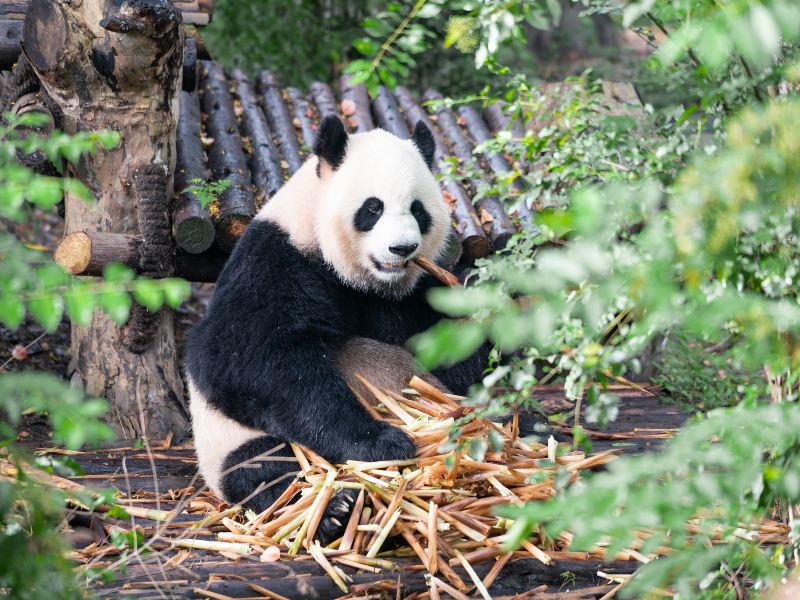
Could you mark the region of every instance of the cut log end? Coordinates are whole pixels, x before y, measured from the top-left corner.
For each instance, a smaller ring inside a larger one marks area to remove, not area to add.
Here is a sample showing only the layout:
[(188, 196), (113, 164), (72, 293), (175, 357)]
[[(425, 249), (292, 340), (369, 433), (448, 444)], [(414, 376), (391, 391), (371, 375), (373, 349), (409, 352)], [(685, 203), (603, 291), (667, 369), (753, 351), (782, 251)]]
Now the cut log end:
[(490, 253), (491, 249), (488, 239), (484, 236), (474, 235), (473, 236), (462, 238), (463, 256), (464, 260), (469, 264), (474, 263), (475, 259), (485, 257)]
[(176, 223), (175, 230), (175, 237), (177, 246), (189, 253), (194, 254), (198, 254), (203, 252), (210, 248), (215, 238), (215, 230), (213, 225), (207, 217), (199, 215), (182, 219), (181, 223)]
[(68, 273), (74, 275), (81, 274), (87, 270), (91, 259), (92, 245), (91, 237), (83, 232), (76, 232), (66, 236), (59, 244), (54, 254), (54, 261)]
[(232, 251), (238, 241), (251, 221), (253, 217), (239, 214), (231, 214), (218, 220), (216, 226), (216, 237), (221, 248), (228, 252)]

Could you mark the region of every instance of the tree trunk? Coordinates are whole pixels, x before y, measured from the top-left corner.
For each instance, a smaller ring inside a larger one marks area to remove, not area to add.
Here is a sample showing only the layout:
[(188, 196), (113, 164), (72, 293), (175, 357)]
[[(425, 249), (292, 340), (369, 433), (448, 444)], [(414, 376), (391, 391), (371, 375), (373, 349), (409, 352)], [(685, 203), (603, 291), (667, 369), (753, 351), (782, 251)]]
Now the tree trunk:
[[(68, 132), (108, 129), (120, 132), (123, 140), (118, 148), (84, 157), (72, 174), (80, 179), (93, 191), (95, 202), (90, 205), (73, 196), (66, 195), (65, 233), (78, 231), (129, 234), (141, 237), (141, 261), (148, 276), (170, 276), (173, 252), (170, 225), (179, 94), (181, 88), (183, 36), (180, 17), (168, 0), (32, 0), (25, 21), (24, 50), (48, 94), (63, 111), (62, 128)], [(153, 314), (135, 305), (127, 326), (120, 328), (98, 311), (88, 327), (72, 327), (72, 378), (90, 395), (108, 398), (111, 407), (109, 421), (121, 436), (184, 434), (188, 423), (176, 353), (172, 315), (167, 309)]]

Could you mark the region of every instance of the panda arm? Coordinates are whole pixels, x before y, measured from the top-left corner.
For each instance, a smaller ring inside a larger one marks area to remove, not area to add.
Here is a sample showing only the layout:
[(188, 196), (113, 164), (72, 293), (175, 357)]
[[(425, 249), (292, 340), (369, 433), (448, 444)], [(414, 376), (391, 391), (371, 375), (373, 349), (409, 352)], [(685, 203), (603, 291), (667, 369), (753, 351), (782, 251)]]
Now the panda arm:
[[(447, 316), (435, 310), (428, 302), (427, 295), (432, 288), (443, 287), (441, 283), (427, 274), (420, 281), (410, 296), (401, 303), (401, 310), (404, 314), (404, 320), (407, 324), (406, 339), (431, 327)], [(432, 373), (455, 394), (466, 395), (470, 386), (481, 380), (484, 371), (487, 367), (491, 345), (485, 342), (473, 354), (462, 361), (448, 368), (435, 369)]]
[(361, 406), (334, 365), (333, 356), (347, 335), (339, 306), (330, 289), (306, 257), (297, 252), (272, 224), (254, 223), (237, 246), (218, 282), (215, 295), (204, 319), (192, 332), (187, 344), (187, 366), (193, 381), (215, 407), (231, 418), (286, 440), (304, 445), (331, 461), (357, 460), (391, 460), (411, 457), (416, 452), (413, 443), (401, 430), (372, 419)]

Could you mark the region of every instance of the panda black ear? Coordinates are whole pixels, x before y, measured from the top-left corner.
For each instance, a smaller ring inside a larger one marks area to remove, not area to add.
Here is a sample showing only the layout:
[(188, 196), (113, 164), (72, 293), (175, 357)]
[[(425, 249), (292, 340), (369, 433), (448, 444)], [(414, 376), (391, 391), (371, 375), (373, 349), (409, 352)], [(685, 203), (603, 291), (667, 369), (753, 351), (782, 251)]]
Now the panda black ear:
[(313, 149), (314, 153), (322, 160), (324, 160), (335, 171), (342, 163), (345, 156), (348, 139), (348, 135), (342, 122), (337, 116), (330, 114), (323, 118), (318, 128), (317, 135)]
[(436, 147), (436, 143), (432, 133), (429, 128), (422, 120), (418, 120), (414, 129), (412, 136), (412, 141), (419, 151), (428, 167), (432, 169)]

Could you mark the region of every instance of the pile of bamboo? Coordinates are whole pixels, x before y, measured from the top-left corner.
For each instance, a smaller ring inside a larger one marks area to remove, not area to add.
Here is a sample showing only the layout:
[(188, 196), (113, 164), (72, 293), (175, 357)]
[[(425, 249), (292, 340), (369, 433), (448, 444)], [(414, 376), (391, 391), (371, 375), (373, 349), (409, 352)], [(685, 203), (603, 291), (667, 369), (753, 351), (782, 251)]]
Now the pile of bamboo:
[[(565, 551), (568, 537), (552, 542), (535, 535), (523, 543), (524, 551), (506, 552), (502, 547), (510, 521), (494, 514), (493, 509), (499, 506), (546, 499), (555, 494), (553, 475), (562, 466), (575, 480), (581, 470), (601, 465), (615, 458), (612, 451), (589, 456), (579, 451), (561, 451), (553, 438), (546, 444), (520, 439), (517, 416), (502, 426), (487, 419), (465, 420), (456, 440), (450, 439), (451, 429), (472, 410), (463, 408), (456, 397), (448, 395), (415, 377), (403, 395), (378, 389), (361, 379), (374, 398), (359, 398), (371, 415), (404, 429), (415, 441), (419, 450), (417, 459), (368, 463), (353, 461), (335, 466), (305, 448), (293, 446), (302, 474), (267, 510), (257, 515), (248, 511), (246, 521), (218, 534), (218, 540), (239, 544), (226, 550), (261, 552), (264, 562), (295, 555), (305, 548), (346, 594), (348, 579), (340, 564), (371, 572), (395, 568), (392, 557), (416, 556), (430, 575), (430, 585), (460, 598), (473, 586), (483, 594), (513, 557), (531, 556), (547, 565), (553, 558), (588, 558), (588, 554)], [(343, 489), (356, 490), (359, 495), (343, 536), (324, 548), (315, 539), (317, 528), (334, 492)], [(491, 560), (495, 565), (481, 581), (471, 564)], [(471, 585), (462, 580), (452, 567), (460, 564), (472, 579)]]

